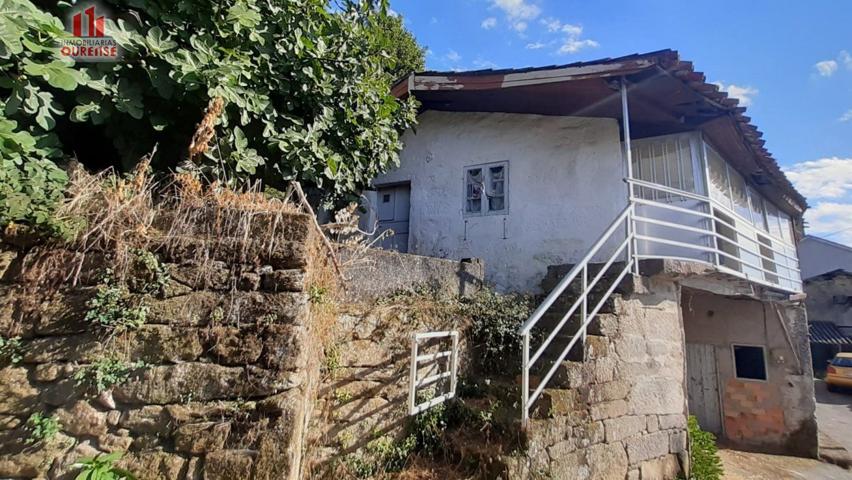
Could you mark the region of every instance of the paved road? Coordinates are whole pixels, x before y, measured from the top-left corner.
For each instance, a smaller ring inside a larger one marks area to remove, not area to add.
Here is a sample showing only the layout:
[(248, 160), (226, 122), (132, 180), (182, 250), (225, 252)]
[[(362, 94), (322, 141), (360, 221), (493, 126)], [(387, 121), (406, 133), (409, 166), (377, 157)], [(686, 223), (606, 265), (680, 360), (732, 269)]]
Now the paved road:
[(828, 464), (818, 460), (784, 456), (753, 453), (724, 449), (720, 449), (719, 454), (724, 467), (724, 480), (852, 480), (852, 471), (845, 470), (835, 465)]
[(815, 394), (817, 402), (816, 414), (820, 431), (830, 437), (836, 442), (845, 447), (848, 451), (852, 452), (852, 390), (847, 390), (841, 393), (832, 393), (827, 391), (825, 383), (821, 380), (815, 380)]

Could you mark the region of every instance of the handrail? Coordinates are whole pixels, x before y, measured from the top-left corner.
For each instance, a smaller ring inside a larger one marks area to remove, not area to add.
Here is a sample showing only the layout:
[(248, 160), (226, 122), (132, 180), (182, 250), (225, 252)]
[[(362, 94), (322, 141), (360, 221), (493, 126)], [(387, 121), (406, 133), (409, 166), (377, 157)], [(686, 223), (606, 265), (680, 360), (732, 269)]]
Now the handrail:
[[(522, 337), (523, 354), (522, 377), (522, 421), (525, 426), (529, 419), (530, 407), (539, 397), (561, 363), (575, 345), (582, 340), (584, 346), (588, 326), (628, 272), (634, 269), (635, 261), (633, 222), (632, 218), (634, 206), (630, 202), (602, 234), (587, 253), (563, 278), (553, 289), (525, 323), (517, 330)], [(582, 291), (557, 324), (531, 357), (530, 352), (530, 332), (559, 297), (581, 273)], [(530, 395), (529, 380), (531, 367), (538, 361), (571, 317), (576, 313), (580, 309), (580, 326), (534, 391)], [(591, 311), (588, 310), (588, 295), (597, 285), (609, 269), (626, 249), (626, 265)], [(622, 226), (626, 227), (626, 237), (610, 255), (599, 272), (589, 282), (589, 264), (602, 248)]]
[(521, 335), (527, 335), (544, 314), (585, 266), (589, 263), (594, 256), (606, 242), (619, 226), (632, 211), (632, 205), (628, 205), (622, 211), (616, 219), (598, 239), (589, 251), (569, 272), (554, 288), (551, 292), (533, 313), (527, 321), (519, 328), (518, 333)]
[[(799, 259), (789, 252), (796, 249), (784, 239), (767, 232), (736, 214), (730, 223), (716, 214), (717, 209), (726, 216), (731, 212), (712, 198), (637, 179), (627, 178), (633, 192), (632, 186), (651, 189), (699, 202), (698, 210), (642, 197), (632, 194), (627, 205), (599, 237), (588, 251), (556, 285), (517, 331), (522, 337), (522, 420), (524, 427), (528, 424), (531, 406), (542, 394), (548, 383), (572, 349), (582, 340), (584, 349), (588, 327), (627, 274), (632, 271), (638, 274), (639, 261), (643, 259), (670, 259), (700, 262), (713, 266), (718, 270), (765, 286), (788, 291), (801, 291)], [(531, 331), (574, 281), (582, 282), (579, 294), (534, 352), (530, 351)], [(539, 361), (568, 322), (579, 311), (580, 325), (531, 393), (530, 389), (530, 369)], [(694, 243), (656, 236), (650, 232), (637, 233), (638, 224), (653, 225), (692, 233), (711, 240), (710, 244)], [(616, 261), (626, 253), (626, 264), (593, 308), (589, 309), (589, 295)], [(637, 214), (637, 206), (646, 206), (696, 216), (702, 224), (709, 221), (709, 228), (677, 223), (669, 217), (653, 218), (654, 210)], [(640, 252), (640, 241), (647, 245), (665, 245), (693, 250), (711, 256), (710, 260), (663, 254)], [(627, 233), (606, 260), (598, 273), (589, 279), (589, 265), (623, 225)], [(732, 229), (737, 236), (731, 238), (716, 231), (716, 224)], [(721, 261), (727, 259), (737, 262), (739, 270), (733, 269)], [(720, 244), (734, 246), (737, 252), (732, 253), (721, 248)], [(737, 226), (744, 219), (749, 227)]]

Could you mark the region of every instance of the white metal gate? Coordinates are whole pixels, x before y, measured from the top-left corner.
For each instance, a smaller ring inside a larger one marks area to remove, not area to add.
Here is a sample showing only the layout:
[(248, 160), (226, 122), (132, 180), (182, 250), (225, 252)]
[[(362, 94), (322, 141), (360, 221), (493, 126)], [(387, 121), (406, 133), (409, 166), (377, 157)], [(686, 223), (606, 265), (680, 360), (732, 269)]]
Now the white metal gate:
[[(458, 360), (458, 343), (459, 335), (458, 331), (440, 331), (436, 332), (414, 333), (412, 338), (408, 405), (409, 415), (415, 415), (454, 397), (456, 392)], [(440, 394), (436, 390), (436, 395), (430, 399), (417, 404), (417, 394), (420, 389), (439, 382), (444, 380), (445, 390)], [(420, 354), (420, 345), (423, 340), (441, 339), (442, 346), (449, 342), (449, 349), (433, 353)], [(430, 375), (420, 378), (420, 374), (423, 370)]]

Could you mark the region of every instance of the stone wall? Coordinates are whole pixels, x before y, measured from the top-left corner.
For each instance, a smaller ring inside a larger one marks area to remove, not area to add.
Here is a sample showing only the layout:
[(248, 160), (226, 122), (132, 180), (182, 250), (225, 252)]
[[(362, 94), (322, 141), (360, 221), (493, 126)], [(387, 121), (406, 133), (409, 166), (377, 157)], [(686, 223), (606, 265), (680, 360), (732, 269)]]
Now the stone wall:
[[(131, 283), (131, 296), (148, 306), (147, 320), (140, 328), (123, 333), (106, 330), (85, 319), (104, 266), (114, 266), (116, 258), (105, 252), (80, 253), (42, 246), (3, 244), (0, 266), (0, 336), (21, 338), (20, 361), (2, 366), (0, 388), (0, 478), (74, 478), (73, 462), (103, 452), (126, 451), (119, 464), (141, 479), (299, 479), (306, 426), (311, 415), (321, 354), (306, 283), (312, 270), (310, 250), (314, 240), (309, 216), (289, 216), (274, 248), (236, 239), (187, 237), (171, 242), (168, 249), (154, 241), (148, 248), (156, 252), (171, 276), (159, 293), (143, 295)], [(139, 361), (126, 380), (99, 395), (74, 375), (102, 358), (119, 358), (126, 364)], [(61, 431), (49, 440), (30, 446), (25, 422), (36, 411), (58, 419)]]
[(346, 286), (344, 300), (351, 302), (368, 302), (374, 299), (391, 294), (398, 290), (422, 286), (440, 294), (452, 296), (468, 296), (480, 290), (484, 284), (485, 266), (481, 260), (475, 258), (462, 261), (457, 261), (377, 249), (355, 252), (349, 249), (342, 249), (340, 253), (341, 260), (344, 264), (344, 274), (349, 281)]
[(687, 453), (684, 345), (678, 286), (675, 282), (661, 278), (634, 278), (632, 291), (616, 298), (614, 314), (601, 315), (590, 325), (586, 358), (585, 362), (565, 362), (553, 382), (553, 387), (546, 390), (528, 427), (529, 450), (522, 464), (510, 468), (512, 477), (567, 479), (674, 479), (687, 466)]
[[(357, 304), (347, 304), (339, 316), (335, 329), (333, 345), (326, 354), (326, 366), (321, 384), (309, 441), (310, 450), (308, 478), (356, 478), (351, 469), (352, 458), (362, 458), (369, 453), (368, 443), (383, 438), (396, 443), (408, 434), (411, 420), (407, 410), (411, 353), (411, 335), (416, 332), (459, 330), (462, 334), (459, 350), (463, 369), (466, 345), (463, 339), (467, 323), (455, 316), (447, 315), (438, 300), (416, 294), (411, 297), (393, 298)], [(420, 354), (447, 350), (450, 344), (444, 341), (422, 343)], [(420, 378), (436, 373), (438, 365), (425, 365), (418, 373)], [(445, 392), (449, 384), (442, 382), (437, 386)], [(446, 368), (447, 363), (441, 363), (440, 368)]]

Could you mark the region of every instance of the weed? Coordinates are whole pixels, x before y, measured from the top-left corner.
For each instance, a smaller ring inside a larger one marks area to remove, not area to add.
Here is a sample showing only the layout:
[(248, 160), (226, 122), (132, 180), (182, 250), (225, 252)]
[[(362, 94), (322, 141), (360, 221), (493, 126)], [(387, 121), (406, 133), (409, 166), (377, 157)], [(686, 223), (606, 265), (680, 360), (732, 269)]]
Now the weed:
[(128, 363), (113, 357), (106, 357), (98, 360), (74, 373), (73, 377), (76, 382), (76, 386), (85, 385), (99, 393), (109, 390), (114, 386), (125, 382), (130, 378), (132, 371), (145, 367), (145, 363), (141, 361), (132, 363)]
[(334, 392), (334, 397), (337, 402), (341, 404), (349, 402), (353, 397), (352, 393), (347, 390), (341, 389), (336, 389)]
[(23, 350), (20, 337), (4, 337), (0, 336), (0, 364), (6, 363), (17, 364), (23, 359), (22, 352)]
[(312, 304), (319, 305), (325, 304), (327, 302), (328, 290), (326, 287), (317, 285), (311, 285), (308, 290), (309, 290), (309, 300)]
[(530, 315), (533, 309), (533, 303), (531, 297), (517, 294), (501, 295), (489, 289), (483, 289), (472, 297), (461, 299), (461, 309), (464, 315), (472, 319), (470, 334), (473, 344), (479, 355), (479, 364), (485, 373), (511, 374), (519, 370), (520, 364), (519, 353), (522, 347), (521, 338), (517, 331), (519, 327)]
[(126, 286), (121, 284), (116, 281), (111, 270), (107, 269), (95, 294), (87, 303), (88, 310), (85, 316), (86, 320), (106, 328), (120, 332), (139, 328), (146, 322), (148, 307), (134, 300)]
[(99, 454), (94, 457), (84, 458), (75, 463), (72, 467), (82, 469), (75, 480), (134, 480), (135, 478), (131, 473), (115, 466), (115, 463), (123, 456), (123, 452), (114, 452), (109, 454)]
[(695, 416), (690, 416), (688, 420), (688, 430), (690, 446), (691, 468), (691, 478), (701, 480), (717, 480), (721, 478), (723, 471), (721, 461), (718, 455), (715, 441), (715, 437), (712, 433), (701, 430)]
[(221, 324), (224, 319), (224, 311), (222, 308), (217, 306), (211, 311), (210, 316), (210, 322), (213, 324)]
[(134, 249), (132, 266), (134, 273), (130, 281), (134, 290), (140, 293), (147, 294), (158, 294), (163, 292), (168, 285), (170, 278), (168, 270), (159, 260), (155, 254), (147, 250), (141, 249)]
[(329, 344), (325, 350), (324, 366), (325, 374), (330, 378), (335, 378), (337, 373), (341, 367), (340, 353), (338, 347), (333, 344)]
[(25, 441), (26, 444), (35, 444), (48, 441), (54, 437), (60, 430), (60, 425), (57, 419), (52, 416), (48, 416), (38, 412), (31, 414), (27, 421), (25, 429), (30, 433)]

